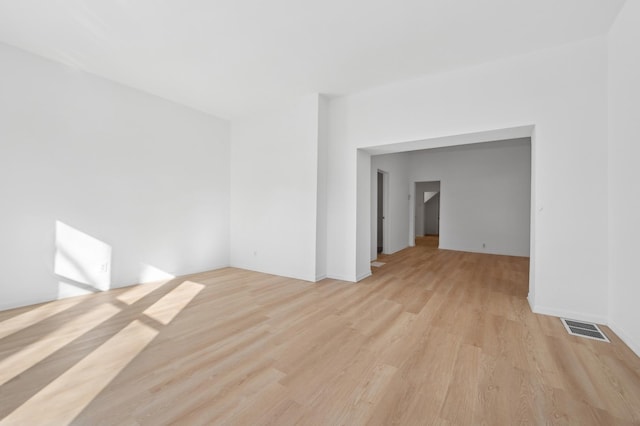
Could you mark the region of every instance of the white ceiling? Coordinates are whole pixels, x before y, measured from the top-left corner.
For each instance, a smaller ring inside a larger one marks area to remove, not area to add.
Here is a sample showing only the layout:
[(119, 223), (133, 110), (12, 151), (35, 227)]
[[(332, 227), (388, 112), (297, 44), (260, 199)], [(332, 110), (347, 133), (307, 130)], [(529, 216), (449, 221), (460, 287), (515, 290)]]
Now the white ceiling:
[(342, 95), (424, 74), (492, 60), (606, 33), (625, 0), (171, 0), (0, 0), (0, 41), (4, 42), (221, 117), (232, 118), (304, 95), (317, 92), (333, 95)]

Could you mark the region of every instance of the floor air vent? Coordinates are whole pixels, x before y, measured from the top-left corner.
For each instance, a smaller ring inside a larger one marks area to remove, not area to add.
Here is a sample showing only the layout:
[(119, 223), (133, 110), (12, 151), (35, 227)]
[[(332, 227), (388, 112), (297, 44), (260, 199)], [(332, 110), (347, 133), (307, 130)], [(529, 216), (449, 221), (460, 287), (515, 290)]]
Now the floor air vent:
[(567, 319), (561, 318), (561, 320), (566, 329), (569, 334), (573, 335), (587, 338), (602, 341), (609, 342), (608, 338), (605, 335), (598, 327), (596, 324), (589, 323)]

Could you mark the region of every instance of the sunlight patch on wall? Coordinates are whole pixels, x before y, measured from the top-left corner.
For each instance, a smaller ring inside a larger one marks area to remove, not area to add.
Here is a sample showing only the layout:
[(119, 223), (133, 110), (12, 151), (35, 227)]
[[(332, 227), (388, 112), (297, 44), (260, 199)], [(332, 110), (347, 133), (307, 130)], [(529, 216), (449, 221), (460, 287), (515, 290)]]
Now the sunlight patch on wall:
[[(56, 250), (54, 262), (54, 273), (69, 280), (84, 284), (101, 291), (109, 290), (111, 282), (111, 266), (112, 250), (111, 246), (60, 221), (56, 221)], [(59, 294), (69, 295), (86, 294), (81, 288), (75, 289), (67, 283), (59, 289)]]
[(75, 418), (155, 337), (159, 332), (139, 321), (135, 320), (37, 393), (6, 417), (3, 421), (7, 424), (70, 424)]
[(189, 281), (185, 281), (148, 308), (143, 312), (149, 317), (165, 325), (172, 321), (175, 316), (204, 288), (204, 285)]
[(94, 288), (89, 286), (85, 286), (77, 285), (71, 282), (59, 281), (58, 284), (58, 299), (62, 299), (77, 296), (89, 294), (98, 292), (98, 290)]
[(141, 270), (139, 276), (139, 282), (144, 283), (164, 280), (165, 281), (170, 280), (175, 278), (175, 275), (171, 274), (156, 267), (152, 265), (146, 264), (141, 264)]
[(120, 309), (110, 304), (103, 304), (81, 315), (70, 318), (67, 322), (62, 323), (59, 327), (44, 337), (37, 340), (5, 358), (0, 361), (0, 386), (17, 376), (38, 363), (92, 329), (118, 313)]
[(438, 192), (424, 192), (424, 203), (428, 202), (431, 198), (435, 196)]
[(117, 296), (117, 299), (122, 302), (128, 304), (132, 304), (136, 302), (157, 289), (171, 281), (175, 276), (151, 265), (142, 263), (141, 266), (141, 270), (139, 276), (139, 281), (140, 285), (131, 286), (131, 287)]

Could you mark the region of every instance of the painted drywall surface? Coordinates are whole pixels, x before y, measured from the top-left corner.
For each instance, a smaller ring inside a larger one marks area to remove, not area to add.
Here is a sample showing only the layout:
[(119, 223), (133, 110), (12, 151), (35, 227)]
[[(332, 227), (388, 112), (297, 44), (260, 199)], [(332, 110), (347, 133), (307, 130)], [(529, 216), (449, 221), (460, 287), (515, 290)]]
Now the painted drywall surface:
[(417, 151), (409, 155), (410, 182), (419, 182), (439, 180), (442, 188), (440, 234), (440, 248), (455, 250), (519, 256), (529, 256), (530, 180), (530, 144), (528, 139), (514, 140)]
[(231, 174), (231, 266), (311, 281), (316, 280), (316, 237), (317, 225), (319, 96), (311, 95), (286, 108), (239, 119), (232, 121)]
[[(2, 202), (0, 217), (0, 255), (3, 277), (0, 286), (0, 309), (35, 303), (84, 292), (83, 288), (54, 275), (57, 221), (111, 247), (111, 258), (103, 271), (83, 271), (89, 276), (97, 272), (107, 274), (110, 288), (166, 276), (196, 272), (229, 265), (229, 126), (227, 122), (0, 44), (0, 191)], [(72, 237), (68, 241), (91, 241), (87, 238)]]
[(440, 201), (440, 193), (436, 193), (427, 201), (423, 203), (423, 230), (425, 235), (439, 235)]
[[(396, 84), (332, 100), (330, 106), (330, 123), (329, 160), (331, 168), (328, 190), (328, 274), (355, 279), (369, 261), (370, 199), (370, 181), (358, 179), (358, 171), (366, 168), (366, 159), (356, 157), (357, 148), (535, 124), (533, 173), (536, 177), (533, 187), (535, 206), (534, 263), (535, 291), (531, 303), (537, 311), (567, 314), (584, 319), (606, 320), (607, 302), (607, 209), (605, 205), (592, 203), (590, 194), (607, 192), (606, 177), (606, 39), (595, 38), (581, 42), (500, 61)], [(356, 248), (366, 246), (364, 258), (355, 252)]]
[(327, 276), (327, 199), (328, 159), (328, 137), (327, 133), (328, 125), (328, 100), (323, 96), (319, 96), (318, 113), (318, 133), (317, 148), (318, 152), (317, 165), (317, 202), (316, 213), (317, 217), (316, 221), (316, 281), (323, 279)]
[(424, 236), (426, 232), (425, 211), (425, 206), (424, 197), (420, 195), (426, 192), (440, 192), (440, 182), (420, 182), (415, 184), (414, 209), (414, 222), (415, 236)]
[[(370, 176), (371, 158), (363, 153), (359, 154), (355, 146), (349, 146), (343, 139), (343, 134), (347, 131), (348, 121), (342, 117), (347, 113), (347, 106), (343, 103), (336, 104), (334, 99), (329, 101), (328, 129), (328, 161), (330, 170), (327, 181), (327, 277), (350, 281), (356, 281), (356, 264), (362, 269), (360, 274), (370, 273), (370, 266), (356, 261), (356, 222), (350, 219), (355, 218), (358, 192), (356, 189), (358, 182), (363, 182)], [(359, 244), (367, 244), (366, 236), (363, 242), (362, 238)], [(367, 261), (372, 256), (368, 252)], [(365, 226), (370, 226), (368, 220)]]
[(638, 221), (640, 214), (640, 170), (637, 165), (640, 154), (640, 145), (638, 139), (640, 132), (640, 113), (638, 107), (640, 100), (640, 53), (637, 42), (640, 38), (640, 1), (628, 0), (621, 12), (609, 35), (609, 71), (608, 75), (609, 99), (609, 235), (610, 326), (640, 355), (640, 311), (637, 304), (640, 299), (640, 282), (637, 271), (638, 255), (638, 241), (640, 241), (640, 225)]
[[(369, 261), (370, 259), (370, 248), (375, 240), (368, 229), (371, 225), (369, 220), (365, 221), (360, 221), (356, 223), (356, 233), (365, 237), (356, 240), (355, 263), (358, 267), (356, 271), (355, 281), (358, 281), (372, 274)], [(371, 158), (370, 154), (362, 150), (357, 150), (357, 179), (356, 184), (358, 188), (366, 188), (367, 194), (362, 190), (357, 191), (357, 205), (362, 205), (366, 203), (370, 203), (371, 177), (372, 179), (371, 168)], [(370, 208), (372, 204), (367, 204)]]
[[(408, 157), (406, 153), (393, 154), (371, 157), (371, 187), (377, 186), (377, 170), (385, 171), (388, 175), (388, 198), (387, 203), (388, 213), (384, 220), (384, 226), (389, 228), (386, 232), (389, 239), (384, 245), (386, 254), (392, 254), (408, 246), (408, 217), (410, 213), (409, 208), (409, 186), (407, 165)], [(376, 197), (371, 202), (371, 258), (375, 259), (377, 255), (377, 190), (371, 193)]]

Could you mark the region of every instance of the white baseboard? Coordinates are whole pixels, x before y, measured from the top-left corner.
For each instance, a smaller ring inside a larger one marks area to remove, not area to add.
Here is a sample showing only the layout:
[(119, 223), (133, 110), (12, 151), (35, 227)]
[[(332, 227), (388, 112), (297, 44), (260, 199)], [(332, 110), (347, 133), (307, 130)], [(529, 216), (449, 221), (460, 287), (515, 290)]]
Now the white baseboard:
[(372, 275), (371, 271), (370, 270), (360, 275), (356, 278), (356, 282), (358, 282)]
[(532, 304), (532, 300), (528, 299), (531, 308), (534, 313), (539, 314), (548, 315), (557, 317), (577, 320), (607, 325), (608, 321), (606, 316), (595, 315), (572, 311), (546, 307)]
[(231, 267), (238, 269), (266, 274), (295, 279), (303, 281), (314, 282), (316, 281), (316, 275), (301, 275), (293, 273), (286, 271), (275, 271), (268, 268), (259, 267), (252, 265), (237, 263), (232, 263)]
[(354, 277), (349, 277), (342, 275), (328, 274), (327, 273), (326, 278), (336, 280), (343, 281), (351, 283), (357, 282), (352, 278)]
[(345, 275), (336, 275), (330, 274), (324, 275), (322, 279), (327, 278), (331, 280), (345, 281), (349, 283), (355, 283), (364, 279), (372, 275), (370, 270), (369, 272), (365, 272), (364, 274), (360, 275), (354, 280), (353, 277), (348, 277)]
[(372, 275), (371, 271), (368, 271), (356, 277), (356, 278), (339, 275), (327, 274), (326, 278), (332, 279), (349, 282), (350, 283), (354, 283), (362, 280)]
[(608, 327), (635, 353), (640, 358), (640, 342), (634, 341), (626, 331), (621, 327), (613, 321), (609, 321)]
[(321, 281), (322, 280), (328, 277), (327, 276), (326, 274), (319, 274), (321, 275), (316, 275), (315, 282)]

